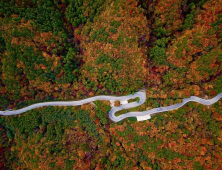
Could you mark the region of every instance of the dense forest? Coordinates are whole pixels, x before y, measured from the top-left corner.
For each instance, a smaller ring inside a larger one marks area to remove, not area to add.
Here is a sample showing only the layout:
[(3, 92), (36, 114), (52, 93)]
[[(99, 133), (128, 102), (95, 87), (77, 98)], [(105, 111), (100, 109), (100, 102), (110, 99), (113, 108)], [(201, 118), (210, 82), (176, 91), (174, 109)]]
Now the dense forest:
[[(209, 99), (222, 92), (222, 0), (0, 0), (0, 110), (18, 109), (37, 102), (67, 100), (78, 100), (98, 95), (114, 95), (119, 96), (131, 94), (141, 89), (145, 89), (147, 94), (147, 101), (138, 108), (119, 111), (118, 115), (131, 111), (142, 111), (162, 106), (166, 106), (181, 102), (185, 98), (195, 95), (202, 98)], [(154, 115), (150, 120), (139, 122), (134, 118), (129, 118), (117, 123), (112, 122), (108, 117), (108, 113), (111, 109), (109, 101), (96, 101), (94, 105), (90, 104), (74, 107), (46, 107), (32, 110), (17, 116), (0, 116), (0, 169), (101, 169), (133, 169), (137, 170), (164, 169), (221, 169), (222, 165), (222, 100), (209, 107), (194, 103), (189, 103), (177, 110)]]

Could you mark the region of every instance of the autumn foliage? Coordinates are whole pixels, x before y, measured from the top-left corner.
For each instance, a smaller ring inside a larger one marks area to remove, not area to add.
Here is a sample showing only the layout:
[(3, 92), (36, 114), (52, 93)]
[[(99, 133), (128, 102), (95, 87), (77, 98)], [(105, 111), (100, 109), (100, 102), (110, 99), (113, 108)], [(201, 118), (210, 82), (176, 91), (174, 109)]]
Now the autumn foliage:
[[(222, 92), (222, 0), (105, 0), (60, 0), (56, 1), (40, 0), (9, 0), (0, 2), (0, 110), (21, 108), (37, 102), (65, 100), (77, 100), (98, 95), (127, 95), (142, 89), (146, 89), (147, 101), (139, 107), (120, 111), (117, 115), (132, 111), (143, 111), (158, 107), (171, 105), (182, 102), (183, 99), (194, 95), (205, 99), (209, 99)], [(222, 169), (222, 100), (211, 106), (205, 106), (191, 102), (179, 109), (169, 112), (153, 115), (151, 119), (143, 122), (137, 122), (135, 118), (129, 118), (117, 123), (112, 122), (108, 117), (108, 113), (111, 109), (109, 101), (98, 101), (77, 107), (46, 107), (33, 110), (21, 115), (5, 117), (0, 115), (0, 169), (130, 169)], [(120, 101), (114, 101), (114, 106), (120, 106)]]

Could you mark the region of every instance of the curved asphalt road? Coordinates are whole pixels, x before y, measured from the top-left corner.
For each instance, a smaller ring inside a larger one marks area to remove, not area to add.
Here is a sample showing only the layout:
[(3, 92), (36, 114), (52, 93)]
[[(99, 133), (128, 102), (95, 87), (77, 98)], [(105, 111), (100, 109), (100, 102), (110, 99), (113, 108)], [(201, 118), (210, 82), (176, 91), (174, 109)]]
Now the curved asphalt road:
[[(131, 103), (133, 106), (135, 102), (134, 102), (117, 107), (113, 107), (109, 113), (109, 118), (115, 122), (117, 122), (123, 120), (124, 118), (131, 117), (137, 117), (138, 120), (138, 117), (148, 117), (145, 119), (149, 119), (152, 114), (164, 112), (173, 110), (177, 109), (181, 107), (187, 103), (191, 101), (192, 101), (203, 104), (204, 105), (211, 105), (215, 103), (222, 98), (222, 93), (219, 94), (213, 98), (208, 100), (202, 99), (198, 97), (194, 96), (192, 96), (189, 98), (183, 99), (182, 103), (175, 104), (170, 106), (155, 108), (146, 111), (138, 112), (129, 112), (125, 114), (121, 115), (117, 117), (115, 116), (115, 112), (119, 111), (119, 110), (131, 108), (133, 107), (128, 107)], [(140, 103), (139, 105), (143, 104), (140, 100), (139, 104)], [(121, 106), (125, 106), (124, 108)], [(134, 107), (136, 107), (135, 105)]]
[(122, 106), (112, 107), (112, 108), (109, 113), (109, 116), (112, 121), (117, 122), (123, 120), (124, 118), (131, 117), (140, 117), (149, 116), (155, 113), (165, 112), (168, 111), (180, 108), (181, 107), (187, 103), (191, 101), (197, 102), (202, 104), (205, 105), (209, 105), (213, 104), (218, 101), (222, 97), (222, 93), (219, 94), (213, 98), (208, 100), (202, 99), (198, 97), (194, 96), (192, 96), (189, 98), (183, 99), (183, 102), (181, 103), (165, 107), (154, 108), (146, 111), (140, 112), (129, 112), (125, 114), (119, 116), (115, 116), (115, 113), (123, 109), (128, 109), (142, 105), (146, 100), (146, 95), (145, 91), (140, 91), (136, 93), (128, 95), (129, 96), (118, 96), (120, 97), (112, 96), (97, 96), (77, 101), (68, 101), (66, 102), (62, 101), (50, 102), (46, 102), (34, 104), (24, 108), (16, 110), (12, 110), (0, 111), (0, 115), (7, 116), (20, 114), (33, 109), (46, 106), (77, 106), (92, 102), (98, 100), (114, 100), (123, 101), (131, 99), (138, 97), (140, 98), (139, 102), (133, 102), (121, 105)]

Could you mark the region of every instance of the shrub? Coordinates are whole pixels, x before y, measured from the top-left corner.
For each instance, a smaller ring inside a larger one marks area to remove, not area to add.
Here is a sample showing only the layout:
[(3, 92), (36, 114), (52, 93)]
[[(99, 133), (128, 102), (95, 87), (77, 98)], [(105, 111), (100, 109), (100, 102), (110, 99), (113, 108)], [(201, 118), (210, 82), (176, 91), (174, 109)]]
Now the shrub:
[(110, 30), (109, 31), (115, 34), (116, 32), (117, 34), (117, 29), (116, 29), (112, 27), (108, 29)]
[(166, 61), (165, 48), (160, 47), (156, 46), (155, 46), (151, 49), (150, 50), (149, 54), (150, 58), (152, 58), (156, 63), (161, 64), (165, 64)]
[[(67, 8), (66, 9), (66, 17), (71, 24), (75, 27), (77, 27), (81, 24), (85, 24), (89, 18), (92, 21), (96, 14), (97, 14), (101, 11), (104, 1), (96, 1), (96, 2), (92, 0), (71, 0)], [(88, 15), (85, 14), (88, 13)]]
[(112, 21), (111, 24), (111, 26), (116, 27), (114, 28), (118, 28), (121, 24), (121, 21)]

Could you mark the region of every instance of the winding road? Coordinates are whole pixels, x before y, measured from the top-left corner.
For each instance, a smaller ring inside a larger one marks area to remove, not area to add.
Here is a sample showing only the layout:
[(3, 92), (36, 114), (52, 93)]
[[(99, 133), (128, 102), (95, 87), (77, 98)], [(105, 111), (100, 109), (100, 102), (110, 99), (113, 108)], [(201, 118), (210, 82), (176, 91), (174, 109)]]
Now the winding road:
[(140, 91), (133, 94), (132, 94), (125, 96), (104, 96), (106, 95), (92, 97), (85, 99), (77, 101), (66, 101), (44, 102), (31, 105), (21, 109), (16, 110), (12, 110), (0, 111), (0, 115), (7, 116), (13, 115), (17, 115), (28, 111), (37, 108), (47, 106), (78, 106), (98, 100), (105, 100), (114, 101), (116, 100), (121, 101), (125, 101), (130, 99), (134, 99), (138, 97), (141, 99), (137, 102), (126, 103), (119, 106), (114, 107), (110, 110), (109, 115), (110, 119), (115, 122), (118, 122), (128, 117), (137, 117), (138, 122), (139, 121), (141, 120), (145, 120), (149, 119), (152, 114), (164, 112), (174, 110), (179, 108), (191, 101), (203, 104), (204, 105), (211, 105), (213, 104), (222, 98), (222, 93), (219, 94), (213, 98), (208, 100), (200, 98), (195, 96), (191, 96), (190, 98), (183, 99), (182, 103), (175, 104), (170, 106), (155, 108), (146, 111), (138, 112), (130, 112), (123, 114), (119, 116), (115, 116), (115, 113), (123, 109), (128, 109), (140, 106), (141, 105), (146, 101), (146, 95), (145, 91)]

